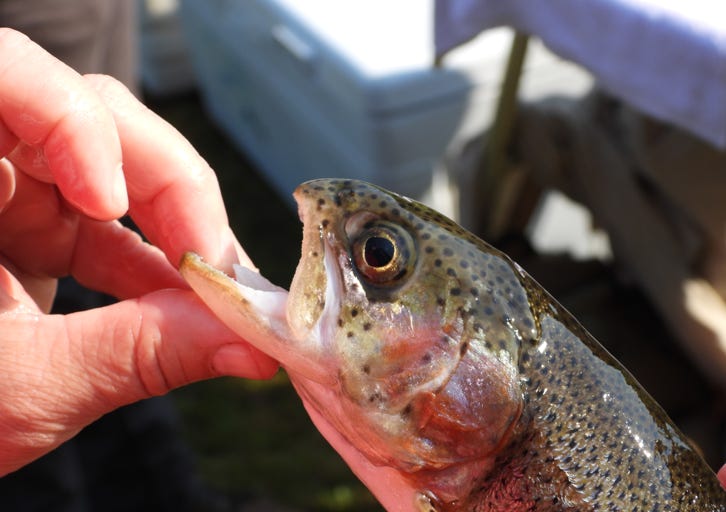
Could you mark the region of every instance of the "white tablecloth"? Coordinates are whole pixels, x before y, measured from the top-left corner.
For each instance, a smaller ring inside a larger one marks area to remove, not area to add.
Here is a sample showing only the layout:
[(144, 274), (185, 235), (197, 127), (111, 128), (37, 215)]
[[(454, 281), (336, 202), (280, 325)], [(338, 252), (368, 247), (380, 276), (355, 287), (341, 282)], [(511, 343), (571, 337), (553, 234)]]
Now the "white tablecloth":
[(538, 37), (556, 53), (585, 67), (593, 74), (604, 89), (642, 111), (659, 119), (673, 123), (722, 148), (726, 148), (726, 1), (719, 0), (436, 0), (435, 41), (437, 54), (442, 54), (474, 37), (485, 29), (501, 25), (508, 25)]

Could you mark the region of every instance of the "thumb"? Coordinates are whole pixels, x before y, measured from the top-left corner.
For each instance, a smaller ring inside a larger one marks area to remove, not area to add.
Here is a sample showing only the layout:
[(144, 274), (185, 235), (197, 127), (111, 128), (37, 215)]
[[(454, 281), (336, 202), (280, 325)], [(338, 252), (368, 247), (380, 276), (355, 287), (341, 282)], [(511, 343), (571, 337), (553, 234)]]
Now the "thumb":
[[(271, 377), (277, 369), (277, 363), (247, 344), (218, 320), (199, 300), (193, 292), (184, 290), (164, 290), (106, 307), (65, 316), (66, 329), (72, 358), (68, 363), (69, 369), (78, 372), (78, 379), (85, 379), (96, 395), (106, 396), (112, 405), (119, 406), (143, 398), (164, 394), (170, 390), (198, 380), (224, 375), (257, 378)], [(96, 371), (89, 376), (89, 369)]]
[(124, 301), (107, 307), (66, 315), (45, 315), (22, 306), (0, 314), (0, 371), (3, 381), (0, 392), (0, 475), (16, 469), (54, 448), (102, 415), (118, 407), (150, 396), (161, 395), (176, 387), (198, 380), (223, 375), (232, 375), (254, 378), (267, 378), (275, 373), (278, 364), (248, 345), (219, 322), (191, 292), (182, 290), (162, 290), (137, 299)]

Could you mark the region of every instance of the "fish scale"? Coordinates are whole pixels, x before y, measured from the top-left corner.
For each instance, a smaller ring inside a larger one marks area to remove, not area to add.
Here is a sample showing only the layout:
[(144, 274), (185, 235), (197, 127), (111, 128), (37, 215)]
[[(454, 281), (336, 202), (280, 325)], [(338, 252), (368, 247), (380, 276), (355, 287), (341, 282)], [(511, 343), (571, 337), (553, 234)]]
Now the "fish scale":
[[(344, 399), (351, 400), (348, 409), (373, 444), (399, 443), (404, 434), (410, 440), (403, 446), (379, 446), (372, 459), (399, 466), (429, 498), (425, 507), (438, 511), (554, 511), (565, 510), (726, 511), (726, 498), (712, 472), (659, 407), (618, 362), (604, 350), (580, 324), (516, 264), (506, 256), (445, 217), (412, 200), (355, 180), (316, 180), (302, 185), (296, 192), (307, 233), (336, 247), (336, 259), (345, 277), (337, 325), (347, 336), (335, 337)], [(358, 233), (345, 231), (345, 224), (364, 212), (377, 222), (397, 224), (410, 234), (416, 262), (413, 270), (390, 286), (370, 285), (356, 268), (351, 245)], [(513, 405), (491, 403), (460, 421), (473, 431), (470, 421), (495, 424), (479, 437), (457, 424), (458, 418), (447, 418), (490, 399), (501, 402), (511, 399)], [(423, 316), (433, 316), (443, 337), (422, 348), (408, 339), (432, 328)], [(491, 381), (483, 394), (463, 384), (490, 373), (504, 381), (500, 389)], [(448, 433), (460, 444), (426, 452), (426, 442), (443, 443)], [(492, 435), (490, 450), (478, 451), (475, 443), (488, 440)], [(312, 278), (310, 274), (296, 274), (290, 294), (296, 294), (296, 280)], [(437, 414), (443, 417), (436, 428), (426, 429)], [(512, 416), (504, 421), (492, 413), (501, 410)], [(402, 326), (400, 319), (408, 314), (411, 327)], [(451, 403), (467, 393), (469, 402)], [(441, 371), (451, 371), (443, 378), (431, 379)], [(405, 331), (393, 336), (391, 327)], [(413, 354), (401, 355), (396, 351), (410, 350)], [(390, 368), (408, 364), (412, 368)]]

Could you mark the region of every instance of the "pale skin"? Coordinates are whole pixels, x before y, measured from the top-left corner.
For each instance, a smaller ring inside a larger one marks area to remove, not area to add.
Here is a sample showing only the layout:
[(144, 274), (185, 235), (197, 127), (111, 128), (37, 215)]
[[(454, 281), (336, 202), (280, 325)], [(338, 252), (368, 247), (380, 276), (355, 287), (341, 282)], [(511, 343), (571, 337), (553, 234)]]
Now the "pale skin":
[[(19, 33), (0, 28), (0, 157), (0, 253), (0, 476), (12, 472), (58, 446), (100, 416), (116, 408), (198, 380), (225, 375), (264, 379), (276, 373), (278, 365), (221, 324), (188, 288), (175, 269), (184, 251), (195, 251), (218, 268), (229, 269), (234, 261), (253, 266), (230, 230), (216, 179), (212, 170), (181, 135), (137, 101), (121, 84), (106, 76), (80, 76)], [(312, 410), (316, 426), (389, 510), (412, 512), (414, 491), (397, 472), (373, 466)], [(70, 274), (86, 286), (117, 296), (121, 301), (111, 306), (68, 315), (48, 315), (58, 277)], [(116, 221), (128, 211), (151, 245)], [(718, 475), (726, 484), (726, 470)]]

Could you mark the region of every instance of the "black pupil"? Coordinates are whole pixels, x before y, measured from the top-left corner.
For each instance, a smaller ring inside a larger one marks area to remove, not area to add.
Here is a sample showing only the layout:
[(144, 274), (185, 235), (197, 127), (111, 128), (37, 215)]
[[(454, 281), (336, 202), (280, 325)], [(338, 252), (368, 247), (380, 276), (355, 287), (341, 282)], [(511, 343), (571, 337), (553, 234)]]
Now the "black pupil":
[(389, 264), (393, 259), (395, 252), (394, 244), (389, 239), (382, 237), (371, 237), (366, 241), (364, 251), (364, 258), (366, 263), (370, 266), (376, 268), (380, 268)]

